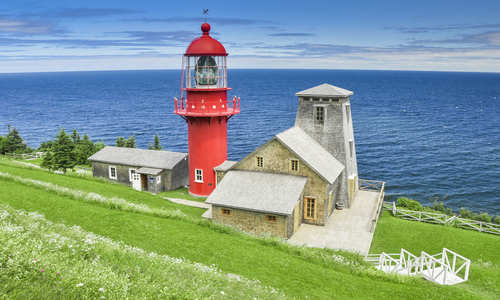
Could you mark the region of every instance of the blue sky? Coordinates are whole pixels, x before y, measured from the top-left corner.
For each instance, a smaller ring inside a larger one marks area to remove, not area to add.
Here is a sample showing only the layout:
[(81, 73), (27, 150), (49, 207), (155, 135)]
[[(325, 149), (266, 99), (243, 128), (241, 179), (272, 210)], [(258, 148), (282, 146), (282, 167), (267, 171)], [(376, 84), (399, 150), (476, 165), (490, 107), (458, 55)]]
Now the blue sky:
[(230, 54), (229, 66), (233, 68), (297, 68), (431, 70), (500, 72), (500, 1), (459, 1), (424, 1), (302, 1), (165, 1), (92, 0), (82, 1), (42, 1), (2, 0), (0, 4), (0, 72), (25, 72), (93, 70), (154, 69), (174, 69), (180, 67), (182, 53), (193, 38), (200, 34), (203, 7), (209, 9), (208, 21), (212, 26), (212, 34), (223, 43)]

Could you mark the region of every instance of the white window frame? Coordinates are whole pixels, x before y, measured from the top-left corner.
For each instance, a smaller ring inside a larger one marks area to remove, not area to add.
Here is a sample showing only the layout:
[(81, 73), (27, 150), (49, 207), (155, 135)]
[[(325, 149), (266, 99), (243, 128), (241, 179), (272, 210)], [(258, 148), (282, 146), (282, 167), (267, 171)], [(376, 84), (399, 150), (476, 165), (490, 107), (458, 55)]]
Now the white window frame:
[[(137, 169), (133, 168), (129, 168), (129, 181), (132, 182), (133, 182), (134, 178), (134, 175), (137, 171)], [(134, 173), (131, 172), (134, 171)]]
[[(117, 170), (116, 166), (114, 166), (110, 165), (108, 168), (108, 175), (110, 179), (117, 180)], [(112, 169), (114, 169), (115, 176), (112, 176), (111, 168)]]
[(350, 117), (351, 114), (350, 105), (351, 104), (347, 103), (345, 105), (345, 110), (347, 123), (349, 123), (351, 118)]
[(158, 175), (156, 178), (156, 183), (159, 184), (161, 183), (161, 175)]
[(201, 169), (195, 169), (195, 175), (194, 173), (195, 178), (194, 182), (201, 183), (203, 183), (203, 170)]
[(350, 156), (351, 160), (353, 158), (354, 150), (354, 143), (352, 139), (350, 140), (349, 141), (349, 146)]
[[(326, 124), (327, 120), (327, 105), (321, 104), (315, 104), (317, 105), (313, 105), (313, 122), (315, 126), (323, 126)], [(322, 107), (323, 109), (323, 121), (322, 123), (318, 123), (317, 119), (317, 109), (318, 107)]]

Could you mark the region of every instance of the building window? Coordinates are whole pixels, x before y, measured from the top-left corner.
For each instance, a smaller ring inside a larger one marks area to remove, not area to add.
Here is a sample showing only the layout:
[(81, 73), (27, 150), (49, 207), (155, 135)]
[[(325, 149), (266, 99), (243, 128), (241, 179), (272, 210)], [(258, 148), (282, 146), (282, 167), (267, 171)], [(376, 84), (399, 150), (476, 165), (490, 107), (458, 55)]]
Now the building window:
[(161, 175), (158, 175), (156, 178), (157, 184), (160, 184), (161, 182)]
[(325, 107), (323, 106), (315, 106), (314, 109), (314, 120), (316, 125), (324, 125), (325, 117)]
[(353, 151), (354, 153), (353, 144), (353, 140), (350, 140), (349, 143), (350, 157), (353, 158)]
[(201, 169), (195, 169), (195, 182), (202, 183), (203, 183), (203, 170)]
[(290, 162), (290, 170), (293, 171), (298, 171), (299, 169), (299, 161), (294, 159), (291, 159)]
[(129, 180), (132, 182), (134, 179), (134, 174), (136, 173), (136, 169), (129, 168)]
[(304, 213), (304, 217), (307, 219), (315, 219), (315, 214), (316, 210), (315, 199), (311, 197), (305, 197), (304, 206), (305, 204)]
[(345, 106), (346, 114), (346, 119), (349, 124), (350, 120), (350, 104), (346, 104)]
[(117, 171), (115, 166), (109, 166), (109, 178), (112, 179), (116, 180), (117, 178)]
[(221, 211), (223, 215), (227, 215), (227, 216), (231, 215), (231, 211), (232, 210), (228, 209), (223, 208), (222, 210), (221, 208)]
[(277, 216), (271, 215), (267, 215), (266, 218), (267, 221), (272, 222), (276, 222), (277, 220)]
[(256, 159), (257, 167), (263, 168), (263, 157), (259, 156), (257, 156)]

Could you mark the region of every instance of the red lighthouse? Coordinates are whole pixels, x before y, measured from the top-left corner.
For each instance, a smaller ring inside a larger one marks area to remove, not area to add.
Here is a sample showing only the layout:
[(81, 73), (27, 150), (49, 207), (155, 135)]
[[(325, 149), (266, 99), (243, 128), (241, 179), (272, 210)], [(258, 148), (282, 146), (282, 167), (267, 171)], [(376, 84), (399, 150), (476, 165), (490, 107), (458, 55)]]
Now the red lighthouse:
[(227, 121), (234, 115), (240, 113), (239, 98), (234, 97), (231, 102), (227, 102), (227, 93), (230, 89), (227, 85), (227, 70), (226, 63), (228, 54), (221, 43), (209, 35), (210, 27), (208, 23), (201, 24), (202, 36), (194, 39), (188, 47), (183, 57), (180, 99), (175, 98), (175, 113), (186, 120), (188, 128), (189, 176), (189, 192), (194, 195), (207, 196), (214, 190), (216, 183), (214, 168), (224, 162), (227, 158)]

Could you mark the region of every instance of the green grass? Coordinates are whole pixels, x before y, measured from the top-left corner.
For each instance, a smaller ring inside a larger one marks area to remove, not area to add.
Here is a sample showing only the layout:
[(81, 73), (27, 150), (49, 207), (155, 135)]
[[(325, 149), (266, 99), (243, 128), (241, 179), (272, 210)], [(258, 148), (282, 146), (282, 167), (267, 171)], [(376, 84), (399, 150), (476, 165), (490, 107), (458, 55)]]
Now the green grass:
[(204, 202), (206, 199), (206, 197), (198, 197), (190, 195), (189, 192), (188, 188), (184, 187), (175, 190), (159, 193), (160, 197), (161, 196), (173, 198), (178, 198), (183, 199), (196, 201), (200, 202)]
[[(81, 226), (85, 230), (150, 251), (218, 267), (224, 272), (238, 274), (250, 279), (261, 281), (263, 285), (277, 288), (293, 298), (328, 299), (336, 298), (345, 299), (355, 298), (362, 299), (398, 298), (413, 299), (473, 299), (492, 298), (497, 294), (498, 276), (498, 259), (491, 259), (498, 251), (489, 253), (484, 259), (491, 262), (491, 267), (486, 262), (472, 268), (470, 283), (447, 287), (438, 286), (424, 280), (389, 276), (368, 269), (362, 264), (357, 263), (358, 257), (337, 252), (315, 249), (305, 249), (285, 246), (281, 243), (258, 239), (232, 231), (222, 231), (209, 226), (201, 226), (197, 223), (117, 210), (82, 201), (43, 189), (0, 178), (0, 201), (15, 208), (42, 213), (52, 222)], [(163, 208), (179, 208), (194, 219), (200, 219), (202, 210), (172, 204), (156, 196), (135, 191), (125, 186), (83, 177), (53, 174), (45, 171), (20, 167), (0, 159), (0, 171), (27, 178), (50, 182), (71, 188), (102, 194), (108, 197), (117, 196), (130, 201)], [(374, 241), (374, 251), (399, 249), (405, 240), (405, 233), (420, 230), (421, 223), (411, 222), (408, 228), (400, 228), (393, 223), (401, 220), (384, 216), (380, 221)], [(352, 261), (353, 265), (332, 263), (332, 255)], [(402, 231), (400, 241), (390, 239), (397, 230)], [(412, 240), (408, 239), (406, 248), (410, 250)], [(485, 234), (469, 232), (478, 235), (481, 241)], [(467, 256), (458, 249), (447, 247)], [(427, 249), (431, 254), (433, 249)]]
[(127, 186), (117, 183), (110, 182), (103, 179), (98, 179), (86, 176), (81, 176), (69, 174), (64, 175), (52, 173), (44, 170), (26, 167), (16, 164), (8, 159), (0, 159), (0, 171), (14, 175), (48, 182), (73, 189), (100, 194), (107, 197), (116, 197), (123, 198), (133, 203), (141, 204), (145, 204), (153, 208), (169, 208), (178, 209), (188, 215), (199, 217), (205, 211), (202, 209), (175, 204), (158, 196), (147, 193), (134, 190)]
[(403, 220), (392, 216), (389, 212), (385, 211), (383, 215), (379, 220), (370, 251), (372, 253), (397, 253), (403, 248), (417, 255), (422, 251), (432, 254), (439, 253), (443, 248), (447, 248), (471, 260), (471, 265), (469, 281), (458, 286), (493, 300), (500, 295), (500, 236), (446, 226)]

